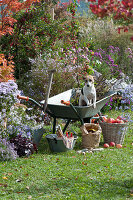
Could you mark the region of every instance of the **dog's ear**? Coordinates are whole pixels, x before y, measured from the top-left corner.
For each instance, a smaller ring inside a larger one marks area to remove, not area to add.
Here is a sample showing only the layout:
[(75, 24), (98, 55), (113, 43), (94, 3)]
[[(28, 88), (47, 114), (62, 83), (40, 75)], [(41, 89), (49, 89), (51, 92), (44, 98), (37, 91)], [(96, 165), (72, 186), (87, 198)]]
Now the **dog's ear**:
[(95, 79), (93, 80), (96, 80), (96, 76), (91, 76)]

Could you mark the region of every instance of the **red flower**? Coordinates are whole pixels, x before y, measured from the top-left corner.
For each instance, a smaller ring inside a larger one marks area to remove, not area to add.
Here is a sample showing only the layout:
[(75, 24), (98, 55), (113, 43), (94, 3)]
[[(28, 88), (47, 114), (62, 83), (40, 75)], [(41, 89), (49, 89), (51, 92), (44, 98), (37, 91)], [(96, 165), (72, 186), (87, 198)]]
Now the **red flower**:
[(118, 28), (118, 32), (120, 35), (120, 32), (121, 28)]
[(132, 42), (133, 40), (133, 36), (129, 39), (131, 39)]
[(124, 28), (124, 32), (128, 32), (128, 28)]

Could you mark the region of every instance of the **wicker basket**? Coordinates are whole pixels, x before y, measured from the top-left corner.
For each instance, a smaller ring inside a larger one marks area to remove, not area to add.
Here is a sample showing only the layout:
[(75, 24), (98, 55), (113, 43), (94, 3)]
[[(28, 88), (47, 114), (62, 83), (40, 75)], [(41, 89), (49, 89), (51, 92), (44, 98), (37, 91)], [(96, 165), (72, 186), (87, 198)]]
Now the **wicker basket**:
[[(88, 123), (84, 123), (86, 124), (82, 125), (80, 129), (81, 129), (82, 135), (82, 148), (86, 148), (88, 149), (95, 148), (99, 146), (101, 134), (102, 130), (100, 126), (98, 124)], [(94, 132), (90, 131), (94, 129), (95, 130)]]
[(115, 124), (103, 122), (99, 122), (100, 127), (101, 125), (103, 137), (105, 143), (108, 143), (113, 142), (117, 144), (123, 144), (125, 136), (128, 126), (128, 124), (126, 123), (122, 124), (114, 123)]

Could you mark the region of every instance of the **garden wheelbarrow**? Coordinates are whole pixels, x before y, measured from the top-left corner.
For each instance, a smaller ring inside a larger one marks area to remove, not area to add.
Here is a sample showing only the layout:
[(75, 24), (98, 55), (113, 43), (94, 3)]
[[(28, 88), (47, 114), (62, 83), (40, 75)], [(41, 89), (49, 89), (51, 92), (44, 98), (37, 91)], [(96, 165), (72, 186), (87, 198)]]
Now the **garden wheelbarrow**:
[(34, 103), (39, 106), (43, 111), (45, 107), (46, 114), (47, 113), (54, 119), (53, 122), (53, 134), (55, 133), (56, 127), (56, 122), (57, 118), (63, 119), (67, 120), (65, 125), (63, 129), (63, 134), (71, 121), (72, 120), (79, 120), (83, 126), (84, 123), (85, 118), (86, 119), (90, 122), (93, 117), (97, 114), (101, 115), (100, 112), (104, 105), (108, 102), (111, 97), (117, 94), (117, 92), (111, 91), (109, 93), (108, 92), (104, 98), (96, 102), (96, 108), (93, 107), (93, 105), (87, 106), (73, 106), (70, 102), (70, 105), (65, 105), (61, 103), (62, 100), (69, 101), (70, 101), (71, 96), (72, 92), (72, 89), (71, 89), (64, 92), (49, 98), (46, 98), (46, 100), (42, 101), (39, 103), (32, 99), (28, 97), (24, 97), (18, 96), (19, 99), (23, 99), (32, 101)]

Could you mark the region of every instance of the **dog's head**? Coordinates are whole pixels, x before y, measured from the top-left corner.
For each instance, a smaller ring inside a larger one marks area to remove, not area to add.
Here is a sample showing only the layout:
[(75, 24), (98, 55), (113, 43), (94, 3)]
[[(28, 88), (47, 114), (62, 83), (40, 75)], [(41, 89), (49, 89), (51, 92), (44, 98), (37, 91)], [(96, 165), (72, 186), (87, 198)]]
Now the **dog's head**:
[(94, 84), (94, 77), (90, 75), (89, 75), (85, 77), (85, 82), (87, 87), (92, 87)]

